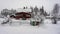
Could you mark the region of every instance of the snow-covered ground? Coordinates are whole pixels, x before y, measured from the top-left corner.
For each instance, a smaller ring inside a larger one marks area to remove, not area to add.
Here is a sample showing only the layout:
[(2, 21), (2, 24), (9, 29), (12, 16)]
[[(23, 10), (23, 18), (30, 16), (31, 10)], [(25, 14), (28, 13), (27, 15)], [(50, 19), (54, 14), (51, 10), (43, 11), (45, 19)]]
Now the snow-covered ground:
[[(51, 20), (49, 19), (45, 19), (43, 24), (42, 24), (38, 26), (32, 26), (29, 24), (25, 24), (13, 25), (5, 24), (7, 25), (2, 25), (0, 24), (0, 34), (60, 34), (60, 21), (58, 21), (58, 24), (52, 24)], [(0, 23), (3, 21), (4, 20), (0, 20)]]

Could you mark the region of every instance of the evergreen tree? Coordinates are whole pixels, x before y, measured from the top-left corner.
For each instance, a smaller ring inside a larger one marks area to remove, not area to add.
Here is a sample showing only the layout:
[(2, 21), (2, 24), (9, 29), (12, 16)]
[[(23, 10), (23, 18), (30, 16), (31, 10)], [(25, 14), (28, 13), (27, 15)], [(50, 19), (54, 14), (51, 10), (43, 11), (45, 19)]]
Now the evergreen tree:
[(37, 6), (35, 6), (34, 11), (36, 15), (38, 11), (38, 10)]
[(7, 16), (8, 12), (7, 13), (8, 9), (3, 9), (1, 12), (2, 15)]
[(47, 16), (48, 15), (46, 11), (44, 12), (44, 16)]
[(7, 17), (7, 15), (10, 15), (15, 13), (17, 11), (15, 10), (11, 9), (13, 10), (3, 9), (1, 12), (1, 14)]
[(33, 13), (33, 7), (30, 7), (30, 8)]
[(34, 15), (33, 7), (30, 7), (31, 11), (32, 11), (31, 16), (33, 19)]
[(44, 16), (44, 7), (42, 6), (41, 10), (40, 8), (41, 16), (43, 14)]
[(56, 20), (59, 10), (59, 5), (58, 4), (54, 4), (56, 5), (54, 6), (52, 14), (53, 14), (54, 24), (58, 23), (57, 22), (57, 20)]

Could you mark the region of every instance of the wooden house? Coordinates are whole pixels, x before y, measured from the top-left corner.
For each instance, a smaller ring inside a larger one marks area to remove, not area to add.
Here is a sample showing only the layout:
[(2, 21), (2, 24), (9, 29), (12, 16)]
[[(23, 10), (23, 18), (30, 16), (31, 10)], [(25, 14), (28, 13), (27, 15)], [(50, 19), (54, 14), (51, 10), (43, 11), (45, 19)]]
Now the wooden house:
[(17, 10), (17, 12), (13, 15), (9, 16), (12, 18), (19, 19), (26, 19), (24, 20), (31, 18), (31, 10), (25, 9), (19, 9), (21, 10)]

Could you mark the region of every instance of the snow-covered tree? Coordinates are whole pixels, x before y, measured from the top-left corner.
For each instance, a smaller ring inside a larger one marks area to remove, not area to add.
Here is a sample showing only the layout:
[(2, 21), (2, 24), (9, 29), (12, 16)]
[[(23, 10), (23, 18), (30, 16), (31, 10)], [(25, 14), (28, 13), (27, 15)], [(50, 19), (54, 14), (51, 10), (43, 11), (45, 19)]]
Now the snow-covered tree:
[(10, 15), (15, 13), (17, 11), (12, 9), (11, 10), (5, 9), (4, 8), (1, 12), (1, 14), (7, 17), (7, 15)]
[(32, 11), (33, 13), (33, 7), (30, 7), (30, 8)]
[(44, 16), (47, 16), (48, 15), (46, 11), (44, 12)]
[(8, 12), (7, 13), (8, 9), (3, 9), (1, 12), (2, 15), (7, 16)]
[(30, 7), (31, 11), (32, 11), (31, 16), (33, 19), (34, 15), (33, 7)]
[(41, 9), (40, 7), (40, 10), (41, 14), (44, 14), (44, 8), (43, 5)]
[(47, 16), (47, 12), (45, 11), (43, 5), (41, 9), (40, 7), (40, 11), (41, 13), (39, 14), (46, 16)]
[(34, 11), (37, 16), (38, 9), (37, 6), (35, 6)]
[(52, 16), (53, 14), (54, 24), (58, 23), (57, 22), (57, 20), (56, 20), (59, 10), (59, 5), (57, 4), (56, 3), (53, 9)]
[(57, 4), (56, 3), (53, 9), (53, 12), (52, 13), (54, 17), (57, 17), (59, 10), (59, 5)]

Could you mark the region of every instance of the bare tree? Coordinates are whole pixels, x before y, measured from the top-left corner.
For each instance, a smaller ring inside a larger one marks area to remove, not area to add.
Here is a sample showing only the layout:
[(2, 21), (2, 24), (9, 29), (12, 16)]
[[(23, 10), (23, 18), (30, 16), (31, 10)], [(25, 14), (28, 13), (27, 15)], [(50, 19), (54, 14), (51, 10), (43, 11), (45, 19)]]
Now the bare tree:
[(52, 15), (53, 15), (54, 22), (52, 23), (56, 24), (57, 22), (56, 18), (57, 20), (57, 16), (59, 11), (59, 5), (57, 4), (56, 3), (53, 9)]

